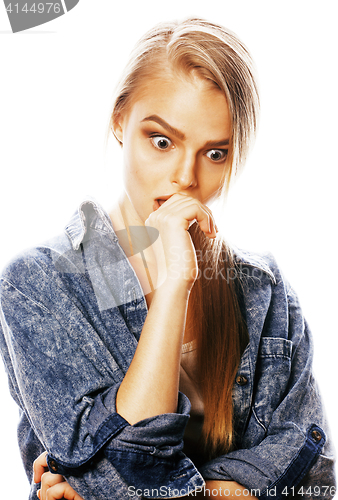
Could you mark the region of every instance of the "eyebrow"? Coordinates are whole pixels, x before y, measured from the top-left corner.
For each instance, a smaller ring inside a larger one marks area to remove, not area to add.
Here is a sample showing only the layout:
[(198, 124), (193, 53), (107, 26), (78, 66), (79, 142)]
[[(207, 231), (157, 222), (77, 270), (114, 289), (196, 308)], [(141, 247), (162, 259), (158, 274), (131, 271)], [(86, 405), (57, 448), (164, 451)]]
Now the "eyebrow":
[(160, 117), (157, 115), (150, 115), (142, 120), (142, 122), (151, 121), (158, 123), (160, 125), (181, 140), (185, 140), (186, 138), (185, 134), (177, 129), (173, 127)]
[[(157, 115), (150, 115), (142, 120), (141, 122), (143, 122), (152, 121), (157, 123), (181, 140), (185, 140), (186, 138), (185, 134), (172, 126), (160, 117)], [(204, 148), (213, 148), (230, 145), (229, 144), (229, 139), (223, 139), (225, 140), (217, 141), (209, 141), (205, 143)]]
[(224, 146), (228, 146), (229, 144), (229, 139), (224, 139), (226, 140), (216, 141), (209, 141), (205, 143), (204, 147), (205, 149), (212, 148), (216, 148)]

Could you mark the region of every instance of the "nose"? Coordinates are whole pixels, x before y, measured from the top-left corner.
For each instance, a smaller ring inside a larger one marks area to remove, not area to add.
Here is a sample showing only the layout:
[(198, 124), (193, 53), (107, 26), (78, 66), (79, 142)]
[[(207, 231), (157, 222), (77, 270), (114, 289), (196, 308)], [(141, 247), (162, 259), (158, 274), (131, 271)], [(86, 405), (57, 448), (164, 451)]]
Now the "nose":
[(197, 169), (197, 163), (195, 155), (191, 154), (186, 154), (185, 156), (178, 159), (174, 169), (173, 170), (171, 178), (171, 182), (177, 187), (181, 190), (186, 189), (190, 187), (196, 187), (197, 183), (196, 171)]

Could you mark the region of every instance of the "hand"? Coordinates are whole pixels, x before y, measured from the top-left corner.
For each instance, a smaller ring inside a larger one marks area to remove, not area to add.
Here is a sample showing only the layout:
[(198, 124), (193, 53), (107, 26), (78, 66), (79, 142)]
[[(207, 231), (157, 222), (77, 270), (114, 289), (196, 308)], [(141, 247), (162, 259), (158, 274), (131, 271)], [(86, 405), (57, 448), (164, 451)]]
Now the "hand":
[(42, 476), (42, 488), (38, 492), (38, 498), (41, 500), (85, 500), (64, 480), (63, 476), (52, 474), (48, 472)]
[(216, 225), (210, 209), (204, 205), (198, 200), (190, 196), (180, 193), (176, 193), (161, 205), (158, 209), (151, 213), (145, 223), (146, 226), (155, 227), (159, 232), (160, 236), (152, 246), (157, 264), (158, 276), (158, 283), (162, 284), (164, 280), (171, 282), (184, 282), (190, 289), (198, 276), (198, 267), (196, 253), (188, 229), (195, 218), (201, 229), (208, 237), (212, 238), (216, 237)]
[(35, 483), (37, 483), (41, 482), (42, 475), (46, 472), (48, 472), (47, 457), (47, 452), (45, 451), (34, 461), (33, 466), (33, 478)]
[(41, 489), (37, 493), (39, 500), (84, 500), (81, 496), (77, 494), (75, 490), (67, 483), (62, 475), (49, 473), (46, 458), (48, 452), (44, 452), (36, 459), (33, 465), (34, 475), (34, 482), (37, 483), (41, 482)]

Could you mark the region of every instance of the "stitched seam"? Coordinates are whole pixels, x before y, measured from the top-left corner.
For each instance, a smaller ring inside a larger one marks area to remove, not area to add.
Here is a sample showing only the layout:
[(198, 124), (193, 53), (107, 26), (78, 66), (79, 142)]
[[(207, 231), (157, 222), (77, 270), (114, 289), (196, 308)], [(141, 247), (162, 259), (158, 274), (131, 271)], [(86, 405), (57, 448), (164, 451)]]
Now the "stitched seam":
[(266, 428), (263, 424), (259, 419), (255, 411), (255, 409), (253, 406), (253, 411), (252, 409), (255, 418), (258, 424), (263, 428), (265, 433), (267, 433), (267, 429)]
[(7, 279), (1, 278), (1, 281), (5, 282), (13, 288), (24, 297), (28, 300), (36, 305), (47, 312), (50, 313), (50, 311), (43, 305), (37, 302), (33, 299), (28, 296), (21, 291), (9, 281)]

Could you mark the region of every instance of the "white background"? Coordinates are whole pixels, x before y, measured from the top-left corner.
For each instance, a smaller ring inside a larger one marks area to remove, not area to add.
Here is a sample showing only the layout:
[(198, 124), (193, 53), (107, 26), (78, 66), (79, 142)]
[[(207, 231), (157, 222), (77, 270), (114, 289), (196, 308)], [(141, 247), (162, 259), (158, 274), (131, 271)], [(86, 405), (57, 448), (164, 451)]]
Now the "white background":
[[(243, 175), (231, 194), (226, 212), (218, 223), (226, 237), (238, 245), (250, 249), (267, 249), (273, 252), (298, 294), (306, 316), (313, 330), (315, 346), (315, 373), (321, 387), (334, 439), (337, 444), (336, 414), (337, 316), (337, 87), (337, 1), (265, 0), (152, 1), (128, 2), (80, 0), (79, 4), (65, 16), (22, 33), (12, 34), (3, 4), (0, 5), (0, 50), (1, 55), (0, 106), (1, 230), (0, 267), (21, 250), (53, 236), (62, 230), (82, 197), (90, 193), (108, 208), (116, 190), (115, 176), (121, 171), (120, 148), (111, 145), (105, 157), (103, 144), (113, 89), (132, 47), (143, 33), (157, 22), (198, 16), (223, 24), (238, 34), (253, 54), (258, 69), (262, 103), (262, 114), (258, 138)], [(17, 451), (16, 436), (17, 408), (8, 395), (5, 371), (0, 363), (1, 411), (0, 417), (1, 447), (0, 462), (1, 498), (27, 499), (28, 486)]]

